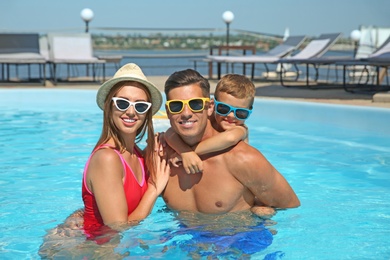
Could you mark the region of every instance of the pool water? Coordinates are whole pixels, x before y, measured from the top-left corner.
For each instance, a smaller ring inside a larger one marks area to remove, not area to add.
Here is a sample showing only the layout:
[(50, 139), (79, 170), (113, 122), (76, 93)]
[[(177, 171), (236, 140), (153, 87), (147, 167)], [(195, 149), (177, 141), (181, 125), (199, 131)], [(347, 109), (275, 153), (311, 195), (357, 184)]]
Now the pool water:
[[(162, 200), (158, 200), (152, 214), (140, 224), (122, 233), (113, 251), (121, 258), (129, 259), (150, 258), (175, 259), (208, 258), (235, 258), (250, 257), (254, 259), (390, 259), (390, 109), (385, 109), (256, 99), (253, 113), (247, 122), (250, 130), (250, 143), (262, 152), (268, 159), (287, 179), (301, 200), (302, 207), (280, 211), (268, 223), (250, 215), (201, 216), (189, 214), (185, 216), (169, 211)], [(96, 90), (24, 89), (0, 89), (0, 259), (39, 259), (38, 251), (48, 230), (54, 228), (75, 210), (82, 207), (81, 192), (81, 178), (84, 165), (100, 134), (102, 117), (101, 112), (95, 103)], [(92, 259), (94, 246), (86, 243), (81, 236), (69, 242), (69, 247), (58, 253), (58, 259), (69, 259), (71, 253), (83, 252)], [(166, 119), (155, 119), (156, 131), (163, 131), (170, 125)], [(256, 232), (257, 240), (247, 240)]]

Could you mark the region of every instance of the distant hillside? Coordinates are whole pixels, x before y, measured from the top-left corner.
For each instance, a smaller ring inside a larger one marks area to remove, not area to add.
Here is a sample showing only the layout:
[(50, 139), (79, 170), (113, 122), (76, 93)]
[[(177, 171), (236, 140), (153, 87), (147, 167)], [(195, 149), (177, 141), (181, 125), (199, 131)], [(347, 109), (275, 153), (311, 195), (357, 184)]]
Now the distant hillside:
[[(212, 46), (226, 45), (226, 40), (224, 36), (198, 36), (190, 35), (182, 36), (178, 35), (172, 36), (166, 36), (159, 34), (149, 36), (135, 35), (126, 35), (128, 36), (119, 35), (115, 36), (99, 35), (92, 34), (94, 50), (115, 50), (138, 49), (208, 49)], [(248, 35), (239, 35), (232, 35), (228, 44), (232, 46), (242, 46), (246, 45), (255, 46), (258, 51), (266, 51), (279, 44), (282, 40), (281, 38), (269, 37), (265, 37), (261, 38)], [(353, 49), (353, 43), (348, 39), (340, 39), (337, 44), (331, 48), (334, 50), (348, 50)]]

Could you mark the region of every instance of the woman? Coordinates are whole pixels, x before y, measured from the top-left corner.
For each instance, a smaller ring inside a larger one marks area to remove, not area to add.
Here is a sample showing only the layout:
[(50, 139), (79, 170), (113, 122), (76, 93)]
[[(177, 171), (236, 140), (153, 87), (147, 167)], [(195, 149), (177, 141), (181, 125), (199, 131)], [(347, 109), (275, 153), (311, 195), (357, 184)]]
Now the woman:
[[(141, 69), (135, 64), (126, 64), (116, 72), (113, 78), (102, 84), (97, 93), (97, 104), (103, 111), (103, 126), (101, 135), (84, 169), (82, 185), (82, 196), (84, 203), (84, 208), (76, 211), (66, 219), (64, 223), (47, 232), (38, 254), (43, 258), (54, 258), (59, 255), (63, 258), (81, 258), (88, 256), (95, 258), (111, 255), (116, 257), (115, 247), (119, 243), (117, 233), (133, 222), (142, 220), (150, 213), (157, 198), (165, 187), (168, 179), (170, 170), (165, 159), (161, 159), (155, 151), (156, 143), (153, 130), (152, 117), (159, 109), (162, 103), (162, 97), (160, 92), (144, 75)], [(146, 135), (147, 146), (144, 153), (136, 144)], [(110, 241), (103, 247), (97, 246)], [(89, 238), (85, 241), (84, 234)]]
[[(126, 226), (129, 222), (142, 220), (150, 213), (156, 200), (165, 187), (169, 176), (169, 167), (165, 159), (161, 159), (154, 150), (156, 146), (154, 136), (152, 117), (159, 109), (162, 103), (162, 97), (160, 92), (144, 75), (142, 71), (136, 64), (131, 63), (125, 65), (117, 71), (113, 78), (102, 84), (97, 93), (97, 104), (104, 112), (102, 133), (91, 155), (86, 164), (83, 176), (82, 189), (82, 195), (84, 203), (84, 231), (88, 237), (93, 238), (101, 234), (102, 230), (110, 229), (119, 230)], [(144, 152), (135, 144), (141, 140), (147, 133), (147, 147)]]

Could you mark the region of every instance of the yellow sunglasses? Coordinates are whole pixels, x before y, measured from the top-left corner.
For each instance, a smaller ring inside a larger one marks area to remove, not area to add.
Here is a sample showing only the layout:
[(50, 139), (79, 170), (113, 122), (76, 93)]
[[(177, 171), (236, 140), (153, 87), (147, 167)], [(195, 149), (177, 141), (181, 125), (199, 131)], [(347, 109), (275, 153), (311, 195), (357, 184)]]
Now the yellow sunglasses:
[(191, 98), (193, 99), (183, 100), (170, 100), (166, 102), (166, 105), (168, 109), (171, 114), (177, 114), (182, 112), (184, 108), (185, 105), (189, 105), (188, 106), (192, 112), (199, 112), (205, 109), (205, 103), (210, 101), (210, 99), (208, 98)]

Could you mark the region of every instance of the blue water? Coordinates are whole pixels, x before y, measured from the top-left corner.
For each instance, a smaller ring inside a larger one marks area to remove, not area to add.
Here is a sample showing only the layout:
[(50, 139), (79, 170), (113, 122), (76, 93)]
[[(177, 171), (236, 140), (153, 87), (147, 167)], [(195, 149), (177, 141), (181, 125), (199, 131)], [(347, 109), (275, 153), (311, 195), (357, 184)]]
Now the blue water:
[[(163, 201), (158, 200), (152, 214), (139, 225), (123, 233), (120, 242), (115, 248), (116, 253), (127, 255), (126, 259), (152, 258), (173, 259), (187, 259), (199, 257), (241, 258), (245, 252), (228, 245), (242, 233), (256, 230), (258, 237), (249, 248), (257, 247), (257, 253), (250, 253), (252, 259), (390, 259), (390, 142), (390, 109), (330, 105), (256, 99), (253, 113), (248, 121), (250, 132), (250, 143), (262, 152), (268, 159), (287, 179), (301, 200), (302, 207), (277, 212), (270, 222), (263, 223), (260, 219), (248, 216), (238, 224), (235, 214), (218, 218), (203, 216), (177, 216), (165, 208)], [(81, 195), (81, 177), (84, 164), (100, 133), (102, 114), (95, 102), (96, 90), (22, 89), (0, 89), (0, 259), (39, 259), (38, 250), (47, 231), (62, 223), (69, 214), (82, 206)], [(59, 259), (67, 259), (69, 252), (90, 254), (94, 247), (79, 237), (57, 254)], [(155, 119), (157, 131), (164, 131), (169, 123), (164, 119)], [(211, 229), (215, 233), (205, 243), (198, 235)], [(76, 246), (83, 243), (83, 247)]]

